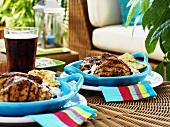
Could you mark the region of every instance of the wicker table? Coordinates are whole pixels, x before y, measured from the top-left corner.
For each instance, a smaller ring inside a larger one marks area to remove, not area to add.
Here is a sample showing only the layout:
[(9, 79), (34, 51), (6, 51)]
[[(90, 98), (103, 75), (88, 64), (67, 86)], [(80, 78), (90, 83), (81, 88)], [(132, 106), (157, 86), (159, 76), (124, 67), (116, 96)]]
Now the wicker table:
[[(87, 121), (82, 124), (81, 127), (140, 127), (170, 127), (170, 82), (163, 82), (161, 85), (154, 88), (158, 95), (155, 99), (144, 100), (138, 101), (132, 101), (116, 103), (107, 103), (104, 101), (102, 93), (99, 91), (94, 91), (80, 90), (79, 93), (86, 97), (88, 104), (91, 107), (97, 109), (97, 117), (93, 119)], [(9, 124), (8, 127), (18, 127), (21, 126), (28, 127), (32, 126), (36, 127), (40, 127), (41, 126), (37, 123), (29, 123), (25, 124), (21, 124), (23, 125), (17, 124)], [(8, 125), (4, 126), (0, 124), (0, 126), (5, 127), (7, 127), (7, 126)]]
[(166, 127), (170, 127), (170, 82), (164, 82), (159, 86), (154, 88), (158, 95), (155, 99), (151, 99), (138, 101), (125, 102), (115, 103), (106, 103), (101, 92), (83, 90), (79, 90), (81, 94), (86, 97), (89, 106), (98, 110), (97, 114), (97, 118), (88, 121), (83, 124), (82, 127), (123, 127), (121, 126), (128, 127), (132, 127), (132, 126), (136, 127), (140, 126), (145, 127), (156, 127), (161, 126)]

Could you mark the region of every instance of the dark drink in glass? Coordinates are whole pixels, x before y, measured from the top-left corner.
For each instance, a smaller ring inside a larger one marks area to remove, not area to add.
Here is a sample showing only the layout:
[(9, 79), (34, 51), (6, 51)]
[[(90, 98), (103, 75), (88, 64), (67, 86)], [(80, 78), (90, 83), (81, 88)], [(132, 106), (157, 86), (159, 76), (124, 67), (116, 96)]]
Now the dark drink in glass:
[(22, 72), (26, 73), (31, 70), (35, 68), (36, 51), (37, 47), (38, 36), (38, 32), (37, 28), (31, 27), (16, 27), (14, 28), (7, 28), (3, 31), (5, 32), (4, 35), (6, 50), (7, 59), (8, 69), (9, 72)]

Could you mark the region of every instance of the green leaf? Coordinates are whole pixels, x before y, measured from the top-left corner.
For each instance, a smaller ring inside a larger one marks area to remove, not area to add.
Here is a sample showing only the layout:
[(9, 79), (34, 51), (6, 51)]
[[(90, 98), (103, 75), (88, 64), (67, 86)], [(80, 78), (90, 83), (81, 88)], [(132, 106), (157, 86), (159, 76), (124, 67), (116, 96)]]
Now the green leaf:
[(169, 37), (170, 33), (170, 29), (168, 29), (165, 34), (164, 34), (161, 36), (163, 41), (162, 43), (164, 47), (164, 49), (168, 52), (170, 52), (170, 35)]
[(142, 13), (144, 13), (149, 9), (150, 1), (151, 0), (141, 0), (140, 3), (140, 8), (141, 6)]
[(170, 26), (170, 19), (164, 23), (160, 26), (160, 28), (159, 26), (153, 34), (151, 38), (151, 42), (158, 39), (159, 37), (169, 30)]
[(167, 58), (169, 59), (170, 62), (170, 52), (168, 52), (167, 54)]
[(130, 23), (136, 11), (138, 6), (139, 0), (135, 0), (135, 2), (131, 5), (127, 18), (126, 22), (126, 26), (127, 28)]
[(161, 49), (164, 54), (167, 52), (166, 49), (165, 50), (163, 43), (164, 45), (164, 41), (162, 41), (161, 37), (159, 41), (160, 47)]
[(137, 24), (139, 21), (142, 15), (142, 13), (140, 13), (136, 18), (134, 22), (134, 24), (132, 32), (132, 37), (133, 37), (135, 29), (137, 25)]
[[(166, 22), (167, 18), (169, 21), (170, 13), (170, 9), (168, 10), (165, 11), (165, 12), (161, 17), (156, 24), (155, 23), (153, 27), (152, 25), (152, 27), (149, 31), (149, 33), (145, 41), (145, 47), (148, 53), (149, 54), (154, 52), (157, 42), (158, 39), (152, 42), (151, 39), (151, 38), (153, 34), (160, 25), (164, 22)], [(166, 40), (164, 36), (161, 37), (163, 38), (162, 43), (165, 39)], [(167, 37), (169, 38), (169, 34)]]
[(165, 11), (169, 9), (170, 0), (154, 0), (151, 6), (145, 13), (143, 17), (142, 25), (145, 30), (146, 26), (149, 28), (147, 29), (149, 29), (156, 24), (157, 24), (157, 23), (165, 12)]
[[(162, 43), (162, 44), (164, 48), (165, 49), (161, 49), (165, 51), (167, 51), (163, 53), (170, 52), (170, 38), (166, 39), (165, 37), (165, 39)], [(166, 37), (168, 37), (167, 34)]]
[(12, 0), (8, 0), (4, 1), (2, 8), (2, 12), (3, 11), (7, 10), (10, 5)]
[[(170, 29), (169, 29), (166, 31), (167, 32), (160, 36), (162, 37), (160, 37), (161, 41), (160, 45), (162, 52), (163, 50), (164, 54), (168, 51), (170, 50), (170, 36), (169, 38), (170, 33)], [(169, 21), (170, 15), (170, 9), (168, 10), (164, 13), (164, 14), (161, 19), (163, 20), (159, 22), (163, 22), (162, 23), (167, 21), (168, 19)]]
[(2, 8), (0, 8), (1, 11), (3, 7), (4, 9), (5, 7), (5, 10), (0, 12), (0, 22), (4, 22), (6, 26), (10, 27), (15, 26), (33, 26), (34, 18), (33, 5), (39, 1), (40, 0), (4, 0), (4, 4), (3, 4)]
[(129, 0), (128, 5), (127, 3), (126, 7), (130, 7), (133, 3), (139, 2), (139, 0)]
[(155, 69), (154, 71), (158, 73), (163, 77), (164, 77), (164, 62), (163, 61), (159, 64), (158, 65)]
[(154, 28), (150, 30), (147, 37), (145, 41), (145, 47), (148, 53), (148, 54), (153, 53), (156, 47), (158, 40), (155, 40), (151, 42), (150, 40), (151, 40), (152, 35), (154, 32)]
[(166, 65), (166, 80), (169, 81), (170, 81), (170, 62), (167, 62)]

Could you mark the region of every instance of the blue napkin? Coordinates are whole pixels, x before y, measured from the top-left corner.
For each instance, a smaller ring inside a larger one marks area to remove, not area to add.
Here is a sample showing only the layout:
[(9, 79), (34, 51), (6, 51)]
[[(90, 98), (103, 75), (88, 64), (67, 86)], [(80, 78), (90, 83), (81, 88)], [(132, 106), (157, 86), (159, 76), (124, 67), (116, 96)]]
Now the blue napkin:
[(87, 106), (79, 104), (72, 106), (59, 111), (45, 114), (32, 115), (24, 116), (31, 118), (40, 124), (41, 126), (46, 127), (73, 127), (81, 125), (82, 123), (88, 119), (94, 118), (98, 115), (96, 115), (97, 110)]
[(152, 98), (158, 95), (156, 93), (154, 90), (150, 85), (151, 84), (145, 83), (141, 84), (137, 84), (126, 86), (111, 87), (105, 86), (99, 86), (100, 90), (101, 89), (104, 96), (106, 102), (118, 102), (123, 101), (140, 100), (146, 98)]

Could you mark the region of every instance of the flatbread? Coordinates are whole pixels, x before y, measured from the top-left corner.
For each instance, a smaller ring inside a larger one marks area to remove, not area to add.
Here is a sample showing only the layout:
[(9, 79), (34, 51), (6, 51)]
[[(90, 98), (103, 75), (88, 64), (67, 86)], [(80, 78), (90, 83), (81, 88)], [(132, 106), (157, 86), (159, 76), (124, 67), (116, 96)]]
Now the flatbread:
[(133, 57), (132, 55), (128, 53), (124, 53), (124, 54), (118, 57), (120, 59), (130, 67), (131, 67), (138, 70), (145, 68), (147, 65), (145, 64), (138, 64), (135, 58), (134, 59), (134, 55)]

